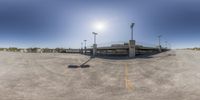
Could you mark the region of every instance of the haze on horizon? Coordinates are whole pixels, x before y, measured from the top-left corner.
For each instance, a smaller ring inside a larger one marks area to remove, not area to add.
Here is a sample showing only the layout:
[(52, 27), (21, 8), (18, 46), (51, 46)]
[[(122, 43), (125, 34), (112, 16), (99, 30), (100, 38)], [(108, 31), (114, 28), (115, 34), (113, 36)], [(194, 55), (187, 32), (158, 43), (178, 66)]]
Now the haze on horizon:
[(177, 48), (200, 47), (200, 5), (200, 1), (196, 0), (150, 0), (152, 1), (144, 0), (123, 0), (125, 1), (117, 0), (50, 0), (46, 1), (38, 0), (0, 0), (0, 47), (50, 47), (80, 48), (82, 42), (86, 39), (89, 45), (93, 43), (93, 37), (92, 32), (96, 32), (99, 33), (97, 37), (97, 43), (103, 43), (115, 41), (128, 41), (130, 38), (130, 25), (133, 21), (135, 23), (134, 30), (134, 39), (139, 42), (153, 44), (158, 44), (157, 36), (162, 34), (162, 45), (164, 45), (164, 41), (168, 41), (172, 46), (173, 48)]

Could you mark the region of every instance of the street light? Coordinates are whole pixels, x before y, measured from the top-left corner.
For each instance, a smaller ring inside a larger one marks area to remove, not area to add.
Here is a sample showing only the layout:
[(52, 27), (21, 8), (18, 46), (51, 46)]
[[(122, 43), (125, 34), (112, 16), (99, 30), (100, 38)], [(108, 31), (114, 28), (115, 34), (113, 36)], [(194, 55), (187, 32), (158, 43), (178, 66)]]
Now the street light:
[(83, 53), (83, 43), (81, 41), (81, 53)]
[(94, 33), (94, 44), (96, 44), (96, 35), (99, 33), (92, 32), (93, 35)]
[(86, 52), (86, 44), (87, 40), (84, 40), (85, 44), (84, 50), (85, 48), (85, 54)]
[(94, 38), (93, 51), (93, 56), (97, 55), (96, 54), (97, 49), (96, 38), (97, 33), (93, 32), (91, 33), (94, 34)]
[(81, 41), (81, 49), (83, 49), (83, 43)]
[(162, 36), (163, 35), (159, 35), (158, 38), (159, 42), (158, 40), (159, 44), (160, 47), (161, 45), (160, 41), (161, 43), (160, 39)]
[(130, 25), (131, 31), (131, 40), (133, 40), (133, 28), (135, 23), (131, 23), (131, 27)]
[(165, 43), (166, 48), (168, 48), (168, 42), (166, 40)]
[(162, 36), (163, 35), (159, 35), (158, 37), (159, 47), (158, 45), (159, 52), (162, 52), (162, 47), (161, 46), (160, 39)]
[(84, 40), (85, 44), (85, 48), (86, 48), (86, 44), (87, 40)]

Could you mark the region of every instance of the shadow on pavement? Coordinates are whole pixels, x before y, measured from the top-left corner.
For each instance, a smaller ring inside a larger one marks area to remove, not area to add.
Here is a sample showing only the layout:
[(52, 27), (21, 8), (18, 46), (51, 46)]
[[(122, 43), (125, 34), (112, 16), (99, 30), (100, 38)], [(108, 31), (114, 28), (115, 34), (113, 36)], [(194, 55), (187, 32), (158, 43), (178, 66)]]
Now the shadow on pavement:
[(91, 62), (92, 56), (91, 58), (84, 62), (80, 65), (68, 65), (68, 68), (89, 68), (91, 66), (87, 64), (90, 60)]

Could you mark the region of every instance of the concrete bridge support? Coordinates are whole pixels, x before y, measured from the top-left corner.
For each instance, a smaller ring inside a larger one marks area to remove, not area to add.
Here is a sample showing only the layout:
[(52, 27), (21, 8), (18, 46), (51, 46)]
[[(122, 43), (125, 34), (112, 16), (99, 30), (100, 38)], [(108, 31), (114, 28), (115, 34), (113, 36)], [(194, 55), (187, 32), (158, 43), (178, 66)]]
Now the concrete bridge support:
[(129, 57), (135, 57), (135, 53), (136, 55), (135, 50), (136, 52), (135, 47), (135, 40), (129, 40)]

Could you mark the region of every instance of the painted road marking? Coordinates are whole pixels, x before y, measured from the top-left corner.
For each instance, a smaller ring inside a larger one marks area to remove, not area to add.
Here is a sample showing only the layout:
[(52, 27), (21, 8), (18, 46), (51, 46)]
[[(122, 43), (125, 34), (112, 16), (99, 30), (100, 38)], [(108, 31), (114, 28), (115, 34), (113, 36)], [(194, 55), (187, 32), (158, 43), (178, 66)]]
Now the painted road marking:
[(125, 78), (124, 77), (125, 80), (125, 88), (130, 91), (133, 90), (133, 85), (131, 81), (131, 80), (128, 79), (128, 64), (126, 64), (125, 67), (125, 74), (124, 72), (125, 76), (124, 74)]

